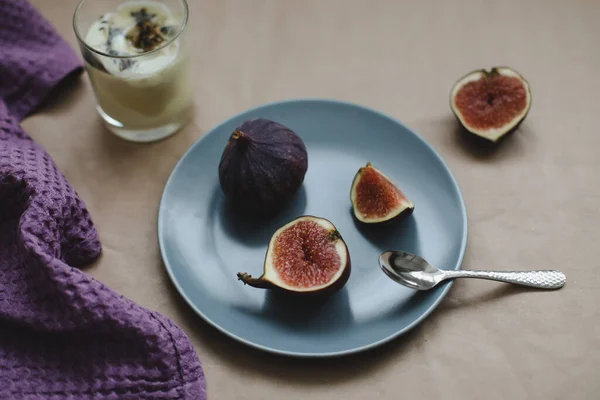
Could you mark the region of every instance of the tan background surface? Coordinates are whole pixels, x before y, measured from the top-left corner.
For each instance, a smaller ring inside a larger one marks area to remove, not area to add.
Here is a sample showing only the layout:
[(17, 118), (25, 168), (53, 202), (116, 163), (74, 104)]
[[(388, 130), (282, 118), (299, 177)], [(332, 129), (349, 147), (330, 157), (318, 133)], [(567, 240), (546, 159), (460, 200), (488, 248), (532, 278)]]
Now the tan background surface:
[[(209, 399), (223, 399), (596, 399), (600, 398), (600, 266), (598, 261), (600, 230), (600, 134), (598, 127), (600, 80), (600, 1), (379, 1), (355, 0), (191, 1), (191, 30), (196, 39), (196, 120), (178, 135), (159, 143), (143, 145), (128, 144), (105, 133), (96, 117), (92, 92), (86, 76), (58, 102), (23, 122), (26, 130), (45, 147), (90, 208), (105, 248), (103, 258), (87, 271), (118, 292), (173, 319), (191, 336), (206, 371)], [(228, 116), (264, 102), (303, 96), (336, 98), (364, 104), (394, 116), (424, 136), (443, 156), (455, 175), (464, 194), (469, 218), (469, 240), (464, 269), (559, 268), (568, 273), (568, 284), (561, 292), (523, 292), (502, 284), (472, 280), (458, 281), (437, 311), (409, 334), (372, 352), (340, 360), (312, 362), (291, 360), (255, 352), (217, 333), (188, 309), (176, 294), (165, 273), (157, 249), (156, 214), (163, 186), (178, 158), (202, 134)], [(460, 139), (447, 102), (451, 83), (469, 70), (498, 64), (511, 65), (527, 77), (532, 87), (533, 108), (519, 132), (493, 151), (483, 151)], [(35, 4), (72, 45), (76, 45), (70, 21), (77, 0), (34, 0)]]

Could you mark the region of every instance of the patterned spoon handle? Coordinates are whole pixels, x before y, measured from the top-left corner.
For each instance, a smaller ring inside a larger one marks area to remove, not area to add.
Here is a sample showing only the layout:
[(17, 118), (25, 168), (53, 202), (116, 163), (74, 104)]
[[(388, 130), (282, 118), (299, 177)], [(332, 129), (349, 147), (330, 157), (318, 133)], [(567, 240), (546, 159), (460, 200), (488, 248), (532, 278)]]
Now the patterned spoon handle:
[(504, 282), (542, 289), (558, 289), (564, 286), (566, 282), (566, 278), (565, 274), (559, 271), (551, 270), (525, 271), (482, 271), (460, 270), (458, 271), (446, 271), (446, 275), (444, 279), (463, 278), (477, 278)]

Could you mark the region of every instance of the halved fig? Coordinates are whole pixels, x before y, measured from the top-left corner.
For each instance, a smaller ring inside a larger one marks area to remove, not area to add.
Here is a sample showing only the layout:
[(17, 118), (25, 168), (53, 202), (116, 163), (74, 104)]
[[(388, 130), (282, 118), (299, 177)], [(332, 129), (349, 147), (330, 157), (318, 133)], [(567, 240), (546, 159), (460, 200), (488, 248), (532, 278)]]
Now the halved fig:
[(341, 235), (335, 226), (328, 220), (320, 217), (310, 216), (301, 216), (280, 227), (271, 237), (265, 258), (263, 275), (258, 278), (254, 278), (247, 273), (241, 272), (237, 274), (239, 280), (253, 287), (267, 289), (276, 289), (283, 292), (304, 295), (327, 295), (332, 294), (342, 288), (349, 279), (351, 268), (350, 256), (346, 245)]
[(351, 189), (350, 197), (354, 215), (361, 222), (370, 224), (387, 222), (393, 219), (407, 217), (414, 211), (414, 204), (410, 201), (393, 181), (368, 162), (365, 166), (360, 168), (354, 177)]
[(501, 138), (513, 131), (524, 120), (528, 113), (531, 105), (531, 94), (528, 82), (516, 71), (508, 67), (495, 67), (488, 70), (477, 70), (469, 73), (456, 82), (452, 88), (450, 102), (452, 111), (465, 129), (469, 132), (492, 142), (496, 142)]

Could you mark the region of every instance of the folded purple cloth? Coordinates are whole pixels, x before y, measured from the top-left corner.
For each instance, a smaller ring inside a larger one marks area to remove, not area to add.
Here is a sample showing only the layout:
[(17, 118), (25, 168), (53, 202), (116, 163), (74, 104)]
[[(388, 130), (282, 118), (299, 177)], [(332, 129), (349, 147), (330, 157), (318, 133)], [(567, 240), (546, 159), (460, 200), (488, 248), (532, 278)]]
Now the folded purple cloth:
[(46, 20), (24, 0), (0, 0), (0, 399), (186, 399), (201, 400), (206, 398), (204, 374), (197, 356), (187, 336), (167, 318), (136, 305), (76, 268), (94, 260), (101, 253), (101, 245), (85, 205), (57, 168), (47, 153), (20, 128), (20, 119), (34, 111), (58, 83), (83, 69), (74, 52), (55, 32)]

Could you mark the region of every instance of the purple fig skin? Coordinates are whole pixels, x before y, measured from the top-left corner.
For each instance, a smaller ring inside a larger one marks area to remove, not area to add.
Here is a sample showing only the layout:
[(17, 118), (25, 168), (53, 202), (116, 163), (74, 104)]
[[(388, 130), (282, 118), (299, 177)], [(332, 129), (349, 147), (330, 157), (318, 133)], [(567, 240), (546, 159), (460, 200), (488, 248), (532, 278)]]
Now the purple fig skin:
[(232, 134), (222, 154), (218, 170), (220, 185), (227, 199), (236, 211), (240, 211), (253, 216), (271, 215), (279, 211), (290, 202), (302, 185), (308, 168), (308, 156), (306, 146), (300, 137), (288, 127), (273, 121), (261, 118), (244, 121)]

